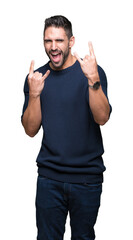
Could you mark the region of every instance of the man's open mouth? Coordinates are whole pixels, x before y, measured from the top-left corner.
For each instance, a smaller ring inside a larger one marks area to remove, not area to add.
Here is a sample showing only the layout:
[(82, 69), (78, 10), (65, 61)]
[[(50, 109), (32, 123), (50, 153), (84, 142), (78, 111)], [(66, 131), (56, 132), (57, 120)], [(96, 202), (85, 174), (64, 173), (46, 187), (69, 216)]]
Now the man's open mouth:
[(57, 53), (50, 53), (51, 59), (52, 61), (56, 63), (60, 62), (61, 58), (61, 52)]

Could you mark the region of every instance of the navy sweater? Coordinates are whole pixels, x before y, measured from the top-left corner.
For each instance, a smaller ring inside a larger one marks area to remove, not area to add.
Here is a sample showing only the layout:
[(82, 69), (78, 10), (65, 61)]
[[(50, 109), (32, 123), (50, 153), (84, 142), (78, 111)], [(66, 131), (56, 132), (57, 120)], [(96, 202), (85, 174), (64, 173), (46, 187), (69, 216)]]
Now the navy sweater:
[[(39, 174), (55, 180), (64, 182), (81, 183), (85, 182), (92, 183), (103, 182), (103, 172), (105, 171), (105, 167), (103, 163), (102, 155), (104, 152), (101, 133), (99, 125), (94, 120), (89, 105), (89, 100), (88, 81), (81, 69), (80, 65), (77, 60), (75, 64), (68, 68), (60, 71), (55, 71), (51, 69), (48, 63), (36, 70), (44, 74), (49, 68), (51, 72), (45, 81), (45, 85), (40, 97), (41, 101), (43, 135), (41, 147), (37, 159), (38, 170)], [(98, 65), (98, 70), (102, 87), (105, 94), (107, 97), (107, 81), (106, 76), (102, 68)], [(24, 89), (25, 97), (25, 101), (23, 109), (23, 114), (28, 104), (29, 92), (27, 77), (26, 78)]]

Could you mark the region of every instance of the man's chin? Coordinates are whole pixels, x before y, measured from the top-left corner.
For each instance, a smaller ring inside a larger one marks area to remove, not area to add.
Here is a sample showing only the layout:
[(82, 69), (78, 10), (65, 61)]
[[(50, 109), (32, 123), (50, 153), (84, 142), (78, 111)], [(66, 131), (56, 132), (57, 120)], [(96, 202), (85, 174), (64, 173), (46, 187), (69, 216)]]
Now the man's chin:
[(50, 61), (50, 67), (54, 70), (61, 70), (63, 66), (63, 63), (59, 62), (56, 62), (56, 63), (52, 61)]

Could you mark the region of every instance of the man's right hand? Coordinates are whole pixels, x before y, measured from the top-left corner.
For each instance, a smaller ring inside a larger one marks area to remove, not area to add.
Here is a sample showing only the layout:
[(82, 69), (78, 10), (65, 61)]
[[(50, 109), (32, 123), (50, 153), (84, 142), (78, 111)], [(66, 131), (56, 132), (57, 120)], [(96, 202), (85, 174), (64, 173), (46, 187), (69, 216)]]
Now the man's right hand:
[(44, 87), (44, 83), (46, 78), (47, 78), (50, 73), (50, 70), (46, 70), (48, 71), (43, 75), (43, 74), (38, 72), (34, 72), (34, 62), (32, 59), (29, 71), (28, 79), (29, 91), (29, 95), (35, 98), (39, 96), (40, 96), (41, 93)]

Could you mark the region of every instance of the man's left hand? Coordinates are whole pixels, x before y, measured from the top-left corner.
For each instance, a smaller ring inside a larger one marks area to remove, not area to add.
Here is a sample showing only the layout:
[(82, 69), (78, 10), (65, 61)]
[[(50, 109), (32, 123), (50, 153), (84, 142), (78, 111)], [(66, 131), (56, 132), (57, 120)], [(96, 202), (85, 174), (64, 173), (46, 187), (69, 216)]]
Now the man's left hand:
[(83, 72), (87, 78), (89, 83), (93, 84), (98, 81), (100, 81), (98, 72), (97, 68), (97, 64), (96, 59), (94, 52), (93, 47), (91, 42), (88, 42), (89, 49), (89, 53), (91, 54), (85, 56), (83, 60), (79, 57), (77, 53), (74, 53), (74, 55), (79, 62), (81, 66), (81, 68)]

